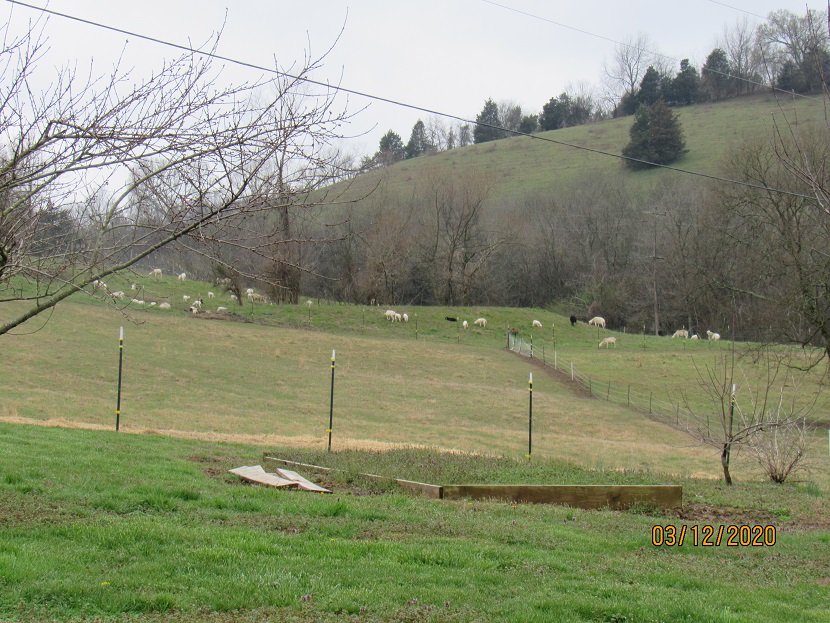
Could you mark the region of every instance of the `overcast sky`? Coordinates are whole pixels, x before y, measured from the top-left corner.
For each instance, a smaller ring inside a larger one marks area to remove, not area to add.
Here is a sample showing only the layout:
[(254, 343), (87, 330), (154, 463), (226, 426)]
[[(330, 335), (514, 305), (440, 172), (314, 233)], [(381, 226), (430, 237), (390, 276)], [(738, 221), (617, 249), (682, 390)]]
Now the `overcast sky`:
[[(341, 84), (347, 88), (474, 120), (487, 98), (516, 101), (528, 113), (538, 113), (544, 103), (576, 82), (600, 84), (604, 61), (612, 58), (616, 41), (645, 32), (660, 53), (678, 60), (689, 57), (700, 67), (726, 26), (748, 17), (755, 24), (772, 10), (786, 9), (803, 15), (806, 6), (819, 10), (827, 7), (823, 0), (631, 0), (623, 3), (618, 0), (349, 0), (340, 2), (321, 0), (149, 0), (126, 2), (119, 0), (52, 0), (48, 7), (54, 10), (180, 44), (202, 44), (223, 27), (218, 53), (257, 65), (289, 67), (302, 61), (308, 50), (315, 57), (334, 46), (316, 79)], [(46, 26), (51, 48), (50, 63), (57, 65), (77, 59), (83, 67), (92, 59), (96, 72), (106, 73), (124, 49), (124, 65), (144, 72), (179, 53), (174, 50), (54, 16)], [(355, 119), (350, 133), (365, 135), (350, 142), (350, 148), (361, 153), (374, 153), (381, 135), (393, 128), (407, 142), (412, 126), (423, 113), (398, 106), (351, 96), (350, 109), (371, 105)], [(36, 11), (0, 0), (4, 18), (11, 13), (13, 28), (23, 28)], [(224, 74), (236, 80), (255, 80), (259, 73), (228, 64)], [(32, 5), (48, 6), (45, 2), (29, 0)]]

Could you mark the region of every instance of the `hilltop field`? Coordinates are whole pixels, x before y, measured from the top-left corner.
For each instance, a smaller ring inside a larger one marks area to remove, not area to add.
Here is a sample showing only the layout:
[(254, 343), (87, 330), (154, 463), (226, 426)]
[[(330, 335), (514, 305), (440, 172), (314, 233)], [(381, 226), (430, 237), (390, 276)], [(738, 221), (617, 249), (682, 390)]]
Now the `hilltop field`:
[[(316, 300), (295, 306), (238, 305), (206, 283), (136, 276), (142, 300), (172, 303), (171, 311), (132, 305), (119, 311), (110, 302), (79, 294), (3, 339), (4, 369), (0, 388), (0, 619), (16, 621), (612, 621), (826, 621), (830, 576), (828, 506), (827, 397), (822, 394), (811, 416), (817, 426), (809, 468), (781, 486), (766, 481), (745, 452), (733, 457), (734, 486), (723, 485), (718, 449), (702, 446), (665, 419), (672, 409), (706, 409), (698, 372), (734, 356), (748, 388), (761, 370), (752, 344), (678, 340), (600, 330), (545, 310), (490, 308), (408, 308), (409, 323), (386, 322), (383, 308), (339, 305)], [(493, 502), (449, 502), (424, 499), (361, 479), (360, 472), (441, 483), (682, 484), (685, 507), (667, 513), (648, 507), (616, 512)], [(242, 485), (227, 469), (261, 462), (263, 453), (341, 469), (323, 482), (334, 489), (330, 497)], [(774, 526), (775, 544), (654, 546), (654, 526)], [(119, 326), (125, 327), (120, 434), (115, 430)], [(506, 350), (508, 326), (533, 345), (533, 359)], [(332, 351), (336, 351), (332, 453), (325, 452), (330, 404)], [(533, 372), (533, 454), (527, 461), (528, 379)], [(205, 312), (194, 316), (185, 310), (182, 295), (205, 296)], [(445, 318), (488, 319), (488, 327), (464, 329)], [(598, 338), (617, 336), (617, 349), (597, 350)], [(824, 378), (818, 368), (803, 390), (815, 391)], [(570, 363), (591, 388), (570, 381)], [(129, 290), (130, 282), (112, 279), (109, 288)]]

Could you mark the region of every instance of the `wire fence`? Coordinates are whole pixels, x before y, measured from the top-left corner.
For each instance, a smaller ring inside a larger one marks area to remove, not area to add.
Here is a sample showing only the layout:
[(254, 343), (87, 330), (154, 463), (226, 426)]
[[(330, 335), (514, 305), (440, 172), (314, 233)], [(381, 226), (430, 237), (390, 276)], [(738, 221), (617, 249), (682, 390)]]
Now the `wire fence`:
[(573, 362), (559, 357), (555, 348), (552, 354), (545, 352), (544, 348), (534, 350), (532, 340), (526, 340), (508, 332), (508, 345), (511, 351), (527, 357), (536, 359), (547, 367), (551, 367), (562, 375), (569, 376), (571, 381), (587, 392), (593, 397), (611, 402), (646, 413), (652, 418), (667, 422), (673, 422), (679, 425), (681, 417), (680, 406), (657, 396), (652, 392), (641, 391), (629, 385), (619, 384), (615, 385), (608, 381), (597, 378), (578, 369)]

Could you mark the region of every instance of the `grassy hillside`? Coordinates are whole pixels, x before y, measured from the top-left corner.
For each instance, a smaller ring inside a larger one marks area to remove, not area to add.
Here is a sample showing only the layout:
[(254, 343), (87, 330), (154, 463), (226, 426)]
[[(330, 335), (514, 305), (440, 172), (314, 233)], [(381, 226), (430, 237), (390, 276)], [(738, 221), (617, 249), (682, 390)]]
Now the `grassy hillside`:
[[(527, 451), (527, 375), (534, 373), (534, 456), (565, 458), (587, 468), (639, 469), (674, 474), (720, 476), (716, 450), (696, 446), (688, 436), (648, 416), (647, 396), (664, 412), (673, 413), (684, 395), (702, 410), (709, 398), (698, 389), (696, 367), (713, 366), (731, 351), (729, 342), (684, 341), (600, 331), (581, 322), (574, 328), (562, 317), (544, 310), (412, 308), (409, 324), (386, 322), (382, 309), (329, 304), (235, 307), (223, 295), (206, 301), (206, 308), (228, 305), (233, 315), (204, 314), (194, 319), (179, 302), (172, 311), (132, 306), (120, 312), (82, 295), (61, 306), (40, 329), (41, 318), (27, 326), (32, 335), (3, 337), (9, 367), (0, 382), (0, 415), (10, 417), (78, 422), (110, 428), (114, 426), (118, 325), (125, 325), (125, 359), (121, 422), (126, 430), (176, 431), (180, 434), (218, 434), (245, 441), (322, 445), (328, 425), (331, 351), (337, 350), (334, 441), (337, 447), (374, 447), (386, 444), (420, 444), (487, 454), (521, 457)], [(136, 277), (146, 300), (180, 300), (183, 293), (207, 293), (208, 284)], [(507, 325), (534, 342), (534, 361), (504, 350)], [(566, 376), (538, 364), (554, 362), (567, 371), (571, 365), (593, 385), (596, 397), (591, 398)], [(464, 330), (444, 318), (489, 318), (488, 327)], [(735, 458), (738, 478), (752, 477), (754, 467), (740, 456)], [(618, 336), (617, 349), (598, 351), (597, 340), (607, 334)], [(827, 396), (823, 396), (813, 419), (827, 421)], [(752, 376), (757, 369), (749, 356), (738, 361)], [(806, 392), (814, 391), (822, 376), (818, 372)], [(543, 329), (531, 329), (533, 319), (541, 320)], [(619, 396), (631, 395), (633, 409)]]
[[(652, 185), (664, 176), (681, 175), (667, 171), (627, 172), (621, 159), (568, 146), (572, 145), (619, 155), (628, 141), (633, 116), (582, 126), (541, 133), (536, 136), (556, 142), (517, 137), (457, 149), (411, 160), (359, 177), (349, 192), (350, 196), (362, 196), (383, 178), (392, 192), (403, 191), (427, 169), (436, 168), (460, 176), (466, 173), (486, 173), (495, 184), (492, 199), (496, 201), (528, 194), (544, 194), (560, 192), (577, 183), (603, 176), (625, 175), (629, 180)], [(822, 99), (780, 99), (769, 93), (720, 102), (675, 108), (685, 135), (688, 154), (672, 166), (713, 176), (719, 172), (721, 159), (729, 148), (750, 137), (772, 138), (776, 123), (783, 128), (787, 120), (795, 124), (825, 123), (825, 110)]]

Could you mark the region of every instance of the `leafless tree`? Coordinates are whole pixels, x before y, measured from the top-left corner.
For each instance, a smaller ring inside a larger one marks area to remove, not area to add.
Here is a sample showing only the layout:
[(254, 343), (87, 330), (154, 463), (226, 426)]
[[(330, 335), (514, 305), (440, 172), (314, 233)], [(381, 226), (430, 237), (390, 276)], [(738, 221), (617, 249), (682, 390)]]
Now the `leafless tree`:
[(730, 470), (732, 454), (740, 448), (747, 448), (765, 468), (771, 479), (782, 482), (804, 457), (806, 446), (806, 418), (815, 406), (817, 395), (805, 395), (797, 381), (793, 379), (792, 369), (771, 353), (765, 353), (764, 375), (760, 378), (751, 378), (745, 369), (741, 370), (740, 379), (736, 379), (734, 358), (721, 357), (717, 362), (698, 371), (699, 386), (709, 402), (708, 408), (693, 404), (687, 392), (683, 397), (685, 413), (681, 416), (681, 427), (699, 442), (718, 449), (725, 482), (731, 485), (733, 481)]
[[(327, 89), (312, 90), (307, 80), (324, 60), (308, 58), (290, 73), (278, 72), (272, 79), (223, 87), (221, 73), (204, 53), (186, 53), (164, 64), (143, 81), (116, 67), (107, 77), (85, 77), (72, 68), (57, 71), (46, 89), (37, 89), (35, 77), (45, 70), (38, 63), (48, 42), (38, 25), (17, 36), (8, 21), (3, 28), (0, 56), (0, 139), (4, 148), (0, 160), (0, 302), (25, 301), (0, 326), (0, 336), (109, 275), (130, 269), (171, 244), (208, 255), (220, 244), (265, 259), (275, 248), (274, 232), (290, 251), (295, 240), (279, 214), (293, 208), (326, 202), (325, 192), (310, 199), (308, 193), (330, 179), (339, 162), (331, 147), (348, 115), (335, 107), (334, 91)], [(297, 269), (297, 258), (288, 252), (273, 259)], [(274, 224), (270, 230), (258, 227), (263, 222)]]
[(611, 96), (617, 103), (624, 95), (634, 93), (639, 85), (649, 65), (654, 65), (656, 58), (654, 51), (654, 46), (648, 35), (639, 32), (637, 36), (628, 36), (619, 44), (615, 46), (613, 59), (604, 63), (604, 77), (606, 86)]
[(756, 41), (757, 26), (746, 17), (742, 20), (736, 21), (732, 27), (725, 26), (718, 45), (725, 51), (730, 67), (731, 83), (736, 94), (745, 94), (753, 92), (761, 85), (757, 84), (762, 80), (762, 59)]
[(784, 63), (788, 60), (792, 61), (798, 69), (804, 67), (805, 63), (813, 61), (811, 52), (816, 48), (826, 49), (829, 35), (823, 25), (827, 23), (827, 11), (809, 10), (804, 16), (785, 10), (776, 10), (768, 15), (767, 22), (759, 26), (757, 32), (757, 46), (765, 67), (770, 84), (774, 84)]

